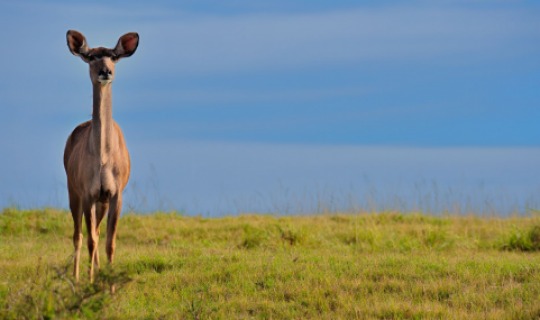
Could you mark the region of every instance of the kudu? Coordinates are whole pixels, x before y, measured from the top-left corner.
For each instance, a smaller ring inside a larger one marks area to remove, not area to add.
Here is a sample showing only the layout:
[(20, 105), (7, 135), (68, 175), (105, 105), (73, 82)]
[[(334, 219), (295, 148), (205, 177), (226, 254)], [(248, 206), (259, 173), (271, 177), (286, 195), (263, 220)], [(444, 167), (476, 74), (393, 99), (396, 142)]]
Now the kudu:
[(68, 138), (64, 153), (64, 166), (66, 172), (70, 207), (74, 223), (73, 241), (75, 250), (74, 257), (74, 276), (77, 282), (79, 277), (80, 252), (82, 244), (82, 218), (84, 214), (88, 236), (88, 247), (90, 258), (89, 278), (92, 283), (94, 275), (94, 268), (99, 268), (98, 244), (100, 223), (108, 212), (106, 249), (108, 261), (111, 265), (114, 257), (117, 225), (122, 205), (122, 192), (128, 182), (130, 171), (130, 160), (121, 129), (112, 118), (112, 104), (111, 87), (114, 76), (115, 63), (120, 59), (131, 56), (137, 49), (139, 38), (137, 33), (128, 33), (120, 37), (114, 49), (100, 47), (91, 49), (82, 33), (69, 29), (66, 36), (69, 49), (73, 55), (78, 56), (89, 65), (90, 74), (93, 90), (93, 108), (92, 119), (77, 126)]

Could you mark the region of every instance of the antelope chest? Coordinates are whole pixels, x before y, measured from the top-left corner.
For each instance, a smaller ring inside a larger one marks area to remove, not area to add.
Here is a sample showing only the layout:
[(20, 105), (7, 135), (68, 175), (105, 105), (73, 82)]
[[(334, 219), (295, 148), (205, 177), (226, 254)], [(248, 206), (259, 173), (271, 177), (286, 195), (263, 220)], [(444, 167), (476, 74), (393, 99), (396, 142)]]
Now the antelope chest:
[(117, 179), (118, 174), (116, 170), (112, 166), (108, 165), (104, 165), (101, 169), (100, 176), (100, 196), (103, 197), (105, 192), (105, 195), (109, 197), (116, 194), (118, 190)]
[(118, 171), (111, 165), (106, 164), (99, 166), (99, 170), (95, 170), (92, 175), (91, 182), (88, 187), (87, 191), (93, 198), (105, 202), (113, 196), (118, 193), (119, 189), (117, 175), (118, 177)]

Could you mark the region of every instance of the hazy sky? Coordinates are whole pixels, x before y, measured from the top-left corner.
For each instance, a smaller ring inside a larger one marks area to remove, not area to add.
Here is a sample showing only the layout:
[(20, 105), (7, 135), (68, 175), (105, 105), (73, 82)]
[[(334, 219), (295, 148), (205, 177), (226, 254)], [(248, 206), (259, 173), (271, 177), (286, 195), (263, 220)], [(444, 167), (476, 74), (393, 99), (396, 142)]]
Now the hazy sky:
[(85, 33), (90, 46), (115, 46), (119, 36), (133, 30), (141, 35), (138, 52), (118, 64), (113, 89), (113, 116), (123, 129), (132, 157), (133, 171), (126, 195), (126, 207), (137, 210), (172, 209), (211, 215), (249, 211), (306, 211), (329, 207), (391, 208), (437, 210), (450, 207), (496, 207), (502, 211), (539, 205), (540, 200), (540, 3), (536, 1), (245, 1), (66, 1), (2, 1), (0, 5), (0, 71), (1, 116), (0, 121), (0, 206), (15, 205), (26, 207), (49, 205), (68, 207), (62, 161), (64, 142), (74, 126), (90, 118), (92, 97), (87, 65), (68, 51), (64, 35), (69, 28)]

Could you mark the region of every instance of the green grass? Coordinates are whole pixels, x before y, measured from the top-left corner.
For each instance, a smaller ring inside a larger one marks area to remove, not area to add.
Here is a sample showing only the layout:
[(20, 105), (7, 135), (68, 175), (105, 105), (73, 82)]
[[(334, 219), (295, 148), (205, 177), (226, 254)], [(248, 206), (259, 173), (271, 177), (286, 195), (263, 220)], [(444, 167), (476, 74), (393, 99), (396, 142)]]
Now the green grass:
[[(540, 217), (467, 217), (449, 216), (435, 217), (411, 213), (345, 214), (287, 217), (252, 215), (208, 219), (161, 213), (148, 216), (126, 215), (120, 219), (116, 262), (112, 269), (102, 268), (94, 285), (87, 282), (88, 255), (83, 250), (82, 283), (73, 286), (71, 277), (72, 221), (68, 212), (50, 209), (25, 211), (6, 209), (0, 215), (0, 318), (15, 319), (87, 318), (108, 319), (389, 319), (536, 319), (540, 317)], [(103, 237), (99, 248), (102, 262), (105, 258)], [(112, 296), (108, 290), (113, 283), (118, 290)]]

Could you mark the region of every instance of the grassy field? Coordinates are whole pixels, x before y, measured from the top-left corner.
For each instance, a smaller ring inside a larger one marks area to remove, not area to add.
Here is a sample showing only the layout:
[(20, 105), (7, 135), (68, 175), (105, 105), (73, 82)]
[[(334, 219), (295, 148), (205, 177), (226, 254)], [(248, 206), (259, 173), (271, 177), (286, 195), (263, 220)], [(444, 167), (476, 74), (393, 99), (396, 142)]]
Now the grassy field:
[[(113, 269), (102, 267), (95, 283), (88, 283), (86, 274), (88, 257), (83, 251), (82, 283), (73, 286), (71, 273), (72, 221), (68, 212), (49, 209), (26, 211), (6, 209), (0, 214), (0, 319), (96, 318), (101, 319), (440, 319), (539, 319), (540, 312), (540, 217), (487, 218), (447, 216), (435, 217), (411, 213), (346, 214), (288, 217), (253, 215), (209, 219), (159, 213), (147, 216), (126, 215), (120, 220), (116, 262)], [(104, 262), (104, 238), (100, 243), (100, 256)], [(112, 283), (118, 288), (113, 296), (108, 292)]]

